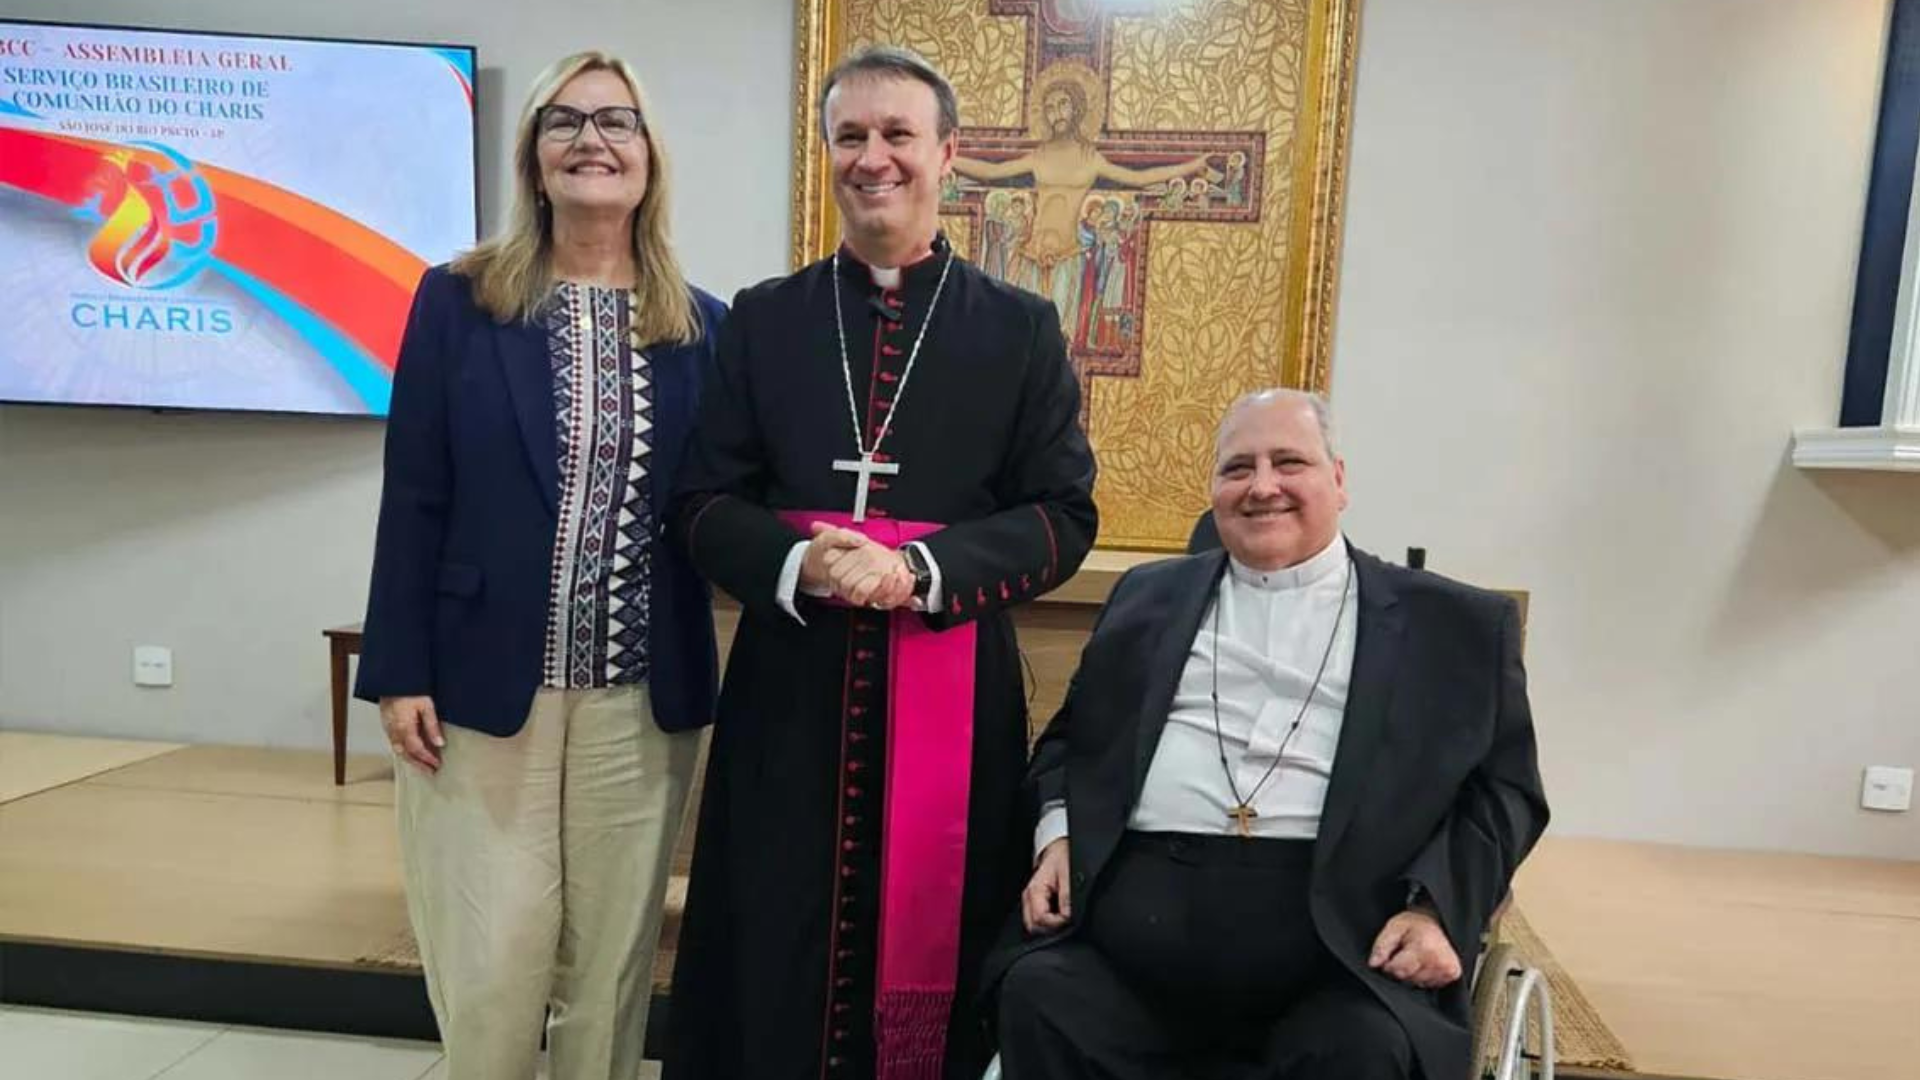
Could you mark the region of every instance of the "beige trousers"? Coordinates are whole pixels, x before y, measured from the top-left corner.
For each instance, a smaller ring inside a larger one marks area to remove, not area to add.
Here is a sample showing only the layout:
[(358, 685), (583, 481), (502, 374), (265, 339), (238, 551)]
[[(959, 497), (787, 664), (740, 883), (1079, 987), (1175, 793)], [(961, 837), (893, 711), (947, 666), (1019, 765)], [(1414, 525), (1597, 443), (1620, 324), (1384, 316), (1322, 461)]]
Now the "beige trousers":
[(699, 732), (665, 734), (654, 723), (646, 684), (588, 691), (538, 690), (523, 730), (507, 739), (446, 725), (441, 769), (430, 777), (406, 762), (398, 763), (397, 809), (409, 909), (446, 1055), (448, 1080), (533, 1080), (545, 1022), (552, 1080), (635, 1080), (640, 1068), (662, 904), (699, 745)]

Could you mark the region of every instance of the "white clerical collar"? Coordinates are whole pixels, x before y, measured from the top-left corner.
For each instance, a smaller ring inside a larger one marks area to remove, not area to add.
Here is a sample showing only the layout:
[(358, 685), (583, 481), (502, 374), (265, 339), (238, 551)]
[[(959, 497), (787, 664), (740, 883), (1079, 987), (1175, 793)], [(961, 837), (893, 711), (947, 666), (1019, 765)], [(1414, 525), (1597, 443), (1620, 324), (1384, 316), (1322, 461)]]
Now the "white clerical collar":
[(874, 284), (883, 289), (898, 289), (902, 279), (902, 269), (898, 267), (888, 267), (870, 266), (869, 270)]
[(1337, 533), (1333, 540), (1317, 554), (1293, 566), (1271, 571), (1261, 571), (1248, 566), (1229, 556), (1230, 568), (1234, 581), (1260, 590), (1276, 591), (1301, 588), (1326, 579), (1342, 570), (1349, 557), (1344, 538)]

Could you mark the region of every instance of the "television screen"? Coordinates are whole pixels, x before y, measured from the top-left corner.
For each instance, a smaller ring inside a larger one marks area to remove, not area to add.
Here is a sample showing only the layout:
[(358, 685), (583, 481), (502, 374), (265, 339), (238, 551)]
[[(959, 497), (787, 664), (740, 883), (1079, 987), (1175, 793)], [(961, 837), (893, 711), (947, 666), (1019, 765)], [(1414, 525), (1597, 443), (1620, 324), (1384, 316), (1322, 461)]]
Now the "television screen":
[(477, 228), (473, 49), (152, 31), (0, 20), (0, 401), (367, 415), (386, 414), (395, 359), (415, 286), (424, 269), (475, 243)]

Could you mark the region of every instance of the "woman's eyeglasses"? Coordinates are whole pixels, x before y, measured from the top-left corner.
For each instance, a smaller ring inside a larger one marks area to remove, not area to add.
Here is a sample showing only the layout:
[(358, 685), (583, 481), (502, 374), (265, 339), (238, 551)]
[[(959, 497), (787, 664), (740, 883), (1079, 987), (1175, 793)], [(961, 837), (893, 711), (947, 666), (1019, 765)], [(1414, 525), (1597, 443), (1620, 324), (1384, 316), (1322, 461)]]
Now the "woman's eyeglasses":
[(605, 106), (588, 113), (569, 106), (553, 104), (542, 107), (537, 115), (536, 128), (541, 139), (556, 142), (572, 142), (580, 136), (590, 121), (605, 142), (618, 144), (631, 141), (644, 127), (640, 112), (636, 108), (621, 106)]

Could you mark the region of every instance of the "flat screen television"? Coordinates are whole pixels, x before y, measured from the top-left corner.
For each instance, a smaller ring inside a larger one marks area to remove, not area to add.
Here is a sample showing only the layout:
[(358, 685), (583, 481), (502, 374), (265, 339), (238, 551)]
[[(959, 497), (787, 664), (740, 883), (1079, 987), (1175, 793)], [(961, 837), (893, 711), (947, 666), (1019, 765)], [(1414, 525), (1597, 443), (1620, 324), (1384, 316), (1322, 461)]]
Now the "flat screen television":
[(423, 270), (476, 242), (477, 222), (473, 48), (182, 32), (0, 20), (0, 401), (379, 416), (387, 413), (393, 367), (415, 287)]

